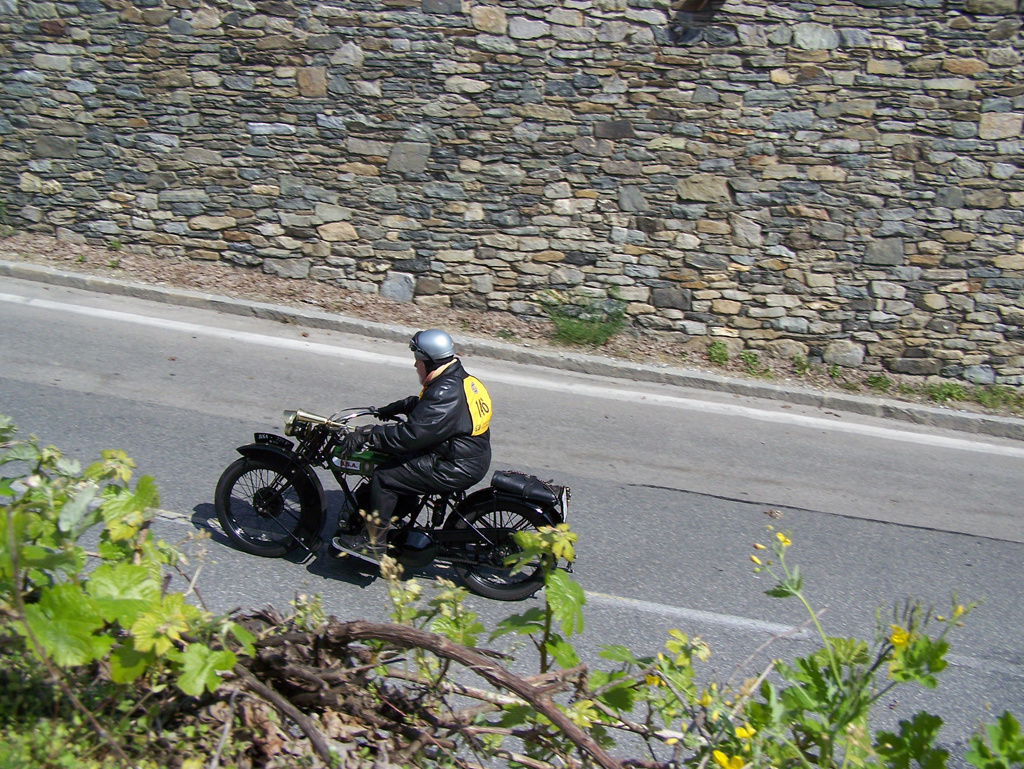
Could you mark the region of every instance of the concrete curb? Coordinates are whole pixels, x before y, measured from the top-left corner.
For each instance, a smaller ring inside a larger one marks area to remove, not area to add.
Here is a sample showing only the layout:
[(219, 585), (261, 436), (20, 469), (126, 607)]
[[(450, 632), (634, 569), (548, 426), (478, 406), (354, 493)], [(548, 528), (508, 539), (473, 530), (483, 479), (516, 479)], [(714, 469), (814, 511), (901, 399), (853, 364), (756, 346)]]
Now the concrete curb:
[[(972, 413), (878, 398), (843, 394), (726, 377), (683, 368), (633, 363), (579, 353), (537, 350), (516, 345), (454, 334), (460, 352), (580, 373), (708, 390), (895, 420), (975, 434), (1024, 440), (1024, 419)], [(0, 260), (0, 276), (8, 277), (183, 306), (200, 308), (395, 341), (406, 341), (415, 328), (371, 322), (335, 314), (237, 299), (214, 294), (130, 282), (89, 274), (67, 272), (36, 264)]]

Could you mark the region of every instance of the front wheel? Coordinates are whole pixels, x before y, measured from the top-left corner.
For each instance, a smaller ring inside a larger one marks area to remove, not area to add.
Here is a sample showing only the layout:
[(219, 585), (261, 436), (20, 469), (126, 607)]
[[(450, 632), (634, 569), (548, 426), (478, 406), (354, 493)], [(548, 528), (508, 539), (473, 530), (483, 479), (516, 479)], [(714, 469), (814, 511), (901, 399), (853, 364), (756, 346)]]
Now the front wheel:
[(312, 531), (309, 522), (318, 520), (318, 501), (302, 472), (284, 460), (239, 458), (226, 469), (219, 480), (215, 496), (215, 506), (219, 522), (226, 534), (238, 548), (247, 553), (265, 557), (280, 557), (300, 546), (311, 547), (319, 533)]
[(471, 591), (488, 598), (499, 600), (519, 600), (531, 596), (543, 586), (545, 566), (540, 557), (533, 559), (521, 570), (514, 573), (511, 566), (506, 566), (506, 559), (522, 550), (512, 537), (516, 531), (535, 530), (550, 523), (533, 508), (517, 499), (499, 499), (483, 501), (457, 516), (450, 527), (459, 530), (473, 528), (477, 533), (471, 540), (460, 547), (458, 557), (453, 559), (453, 565), (462, 580)]

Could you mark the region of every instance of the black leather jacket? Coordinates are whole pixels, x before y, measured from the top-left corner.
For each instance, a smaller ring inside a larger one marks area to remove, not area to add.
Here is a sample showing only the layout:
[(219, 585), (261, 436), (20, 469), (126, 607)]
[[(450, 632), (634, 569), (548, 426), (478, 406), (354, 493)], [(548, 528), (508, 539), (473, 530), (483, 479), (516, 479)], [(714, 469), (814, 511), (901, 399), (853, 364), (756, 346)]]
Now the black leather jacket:
[(467, 488), (483, 479), (489, 468), (491, 456), (489, 429), (473, 437), (474, 426), (465, 391), (464, 382), (468, 375), (459, 360), (455, 359), (439, 374), (426, 385), (419, 396), (412, 396), (390, 406), (395, 412), (408, 414), (406, 422), (374, 426), (369, 437), (369, 446), (392, 455), (409, 455), (409, 460), (432, 465), (431, 472), (440, 486), (452, 489)]

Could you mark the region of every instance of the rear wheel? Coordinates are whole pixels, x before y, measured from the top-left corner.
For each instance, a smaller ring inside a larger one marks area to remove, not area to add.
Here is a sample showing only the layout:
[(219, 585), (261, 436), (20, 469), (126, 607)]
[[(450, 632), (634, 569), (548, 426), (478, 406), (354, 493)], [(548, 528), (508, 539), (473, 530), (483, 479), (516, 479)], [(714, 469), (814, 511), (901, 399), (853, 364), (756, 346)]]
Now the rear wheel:
[(533, 558), (522, 570), (513, 573), (513, 567), (506, 565), (506, 559), (522, 551), (512, 536), (516, 531), (535, 530), (550, 523), (532, 507), (515, 499), (500, 499), (482, 502), (457, 516), (450, 528), (459, 529), (471, 528), (479, 532), (472, 540), (462, 545), (462, 554), (452, 562), (461, 579), (472, 592), (497, 600), (519, 600), (531, 596), (544, 585), (544, 564), (540, 557)]
[(225, 533), (239, 549), (251, 554), (267, 557), (279, 557), (301, 546), (312, 547), (319, 532), (310, 530), (309, 522), (319, 520), (318, 501), (301, 472), (284, 460), (241, 458), (227, 468), (219, 480), (215, 497), (216, 513)]

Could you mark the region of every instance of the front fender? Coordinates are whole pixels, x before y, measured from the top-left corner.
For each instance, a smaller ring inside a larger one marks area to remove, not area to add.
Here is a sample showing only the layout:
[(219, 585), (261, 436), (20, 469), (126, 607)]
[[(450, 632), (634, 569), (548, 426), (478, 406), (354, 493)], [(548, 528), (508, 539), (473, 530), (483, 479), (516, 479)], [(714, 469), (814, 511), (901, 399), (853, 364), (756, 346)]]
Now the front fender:
[(309, 465), (298, 461), (293, 451), (275, 445), (262, 443), (253, 443), (238, 447), (237, 451), (245, 458), (269, 461), (284, 461), (299, 470), (305, 480), (306, 489), (299, 489), (300, 492), (308, 491), (314, 493), (318, 502), (319, 513), (317, 522), (309, 522), (316, 525), (315, 531), (319, 532), (322, 527), (326, 512), (326, 495), (320, 479)]

